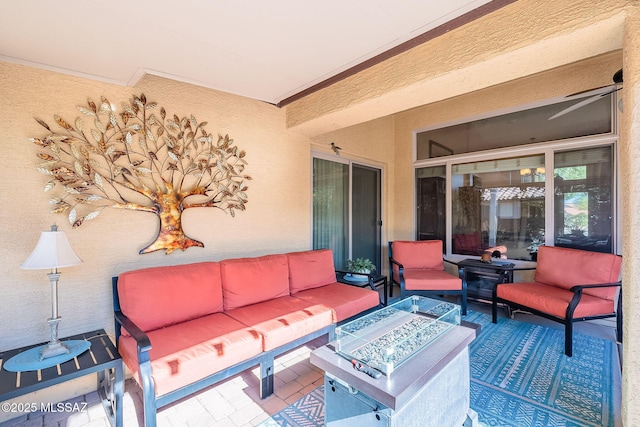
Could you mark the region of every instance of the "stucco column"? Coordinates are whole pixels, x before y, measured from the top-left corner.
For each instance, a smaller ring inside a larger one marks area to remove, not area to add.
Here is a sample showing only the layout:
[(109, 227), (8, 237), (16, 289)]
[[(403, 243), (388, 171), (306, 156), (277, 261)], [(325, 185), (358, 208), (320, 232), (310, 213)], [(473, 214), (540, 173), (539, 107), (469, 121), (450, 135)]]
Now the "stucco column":
[(640, 270), (640, 207), (640, 192), (637, 188), (640, 184), (640, 6), (634, 1), (628, 8), (628, 15), (625, 23), (623, 51), (623, 69), (624, 89), (620, 91), (623, 102), (623, 110), (620, 126), (620, 194), (622, 214), (621, 234), (623, 239), (622, 251), (623, 257), (623, 285), (624, 341), (622, 383), (622, 420), (624, 426), (640, 426), (640, 358), (636, 355), (640, 354)]

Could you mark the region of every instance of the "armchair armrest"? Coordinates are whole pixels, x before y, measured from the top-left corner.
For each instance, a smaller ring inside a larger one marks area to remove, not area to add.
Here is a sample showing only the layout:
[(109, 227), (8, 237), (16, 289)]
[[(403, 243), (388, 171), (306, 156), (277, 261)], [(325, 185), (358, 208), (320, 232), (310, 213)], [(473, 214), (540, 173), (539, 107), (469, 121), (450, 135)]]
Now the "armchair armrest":
[(620, 287), (621, 285), (621, 281), (617, 281), (619, 282), (608, 283), (598, 284), (593, 284), (577, 285), (570, 288), (570, 291), (575, 293), (578, 292), (582, 292), (583, 289), (593, 288), (612, 287)]
[(398, 265), (399, 269), (404, 269), (403, 263), (402, 265), (399, 261), (398, 261), (391, 257), (390, 256), (389, 261), (392, 264)]
[[(392, 287), (394, 282), (399, 284), (402, 289), (404, 289), (404, 265), (398, 261), (391, 257), (389, 257), (389, 266), (390, 282)], [(393, 265), (396, 265), (398, 268), (398, 276), (400, 281), (399, 282), (395, 282), (393, 275)]]
[[(566, 315), (567, 318), (573, 318), (573, 314), (576, 308), (579, 303), (582, 296), (582, 290), (592, 288), (615, 287), (621, 287), (621, 281), (612, 283), (592, 284), (576, 285), (570, 288), (569, 290), (574, 293), (574, 294), (567, 308)], [(621, 307), (620, 300), (618, 304), (618, 310)]]

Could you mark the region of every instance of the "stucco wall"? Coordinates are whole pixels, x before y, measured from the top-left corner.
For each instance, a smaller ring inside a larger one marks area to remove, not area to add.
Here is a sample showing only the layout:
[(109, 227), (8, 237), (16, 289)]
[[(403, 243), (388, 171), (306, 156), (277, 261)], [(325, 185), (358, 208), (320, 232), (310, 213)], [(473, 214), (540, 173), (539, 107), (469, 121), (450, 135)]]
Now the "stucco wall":
[[(621, 48), (625, 11), (632, 2), (621, 0), (592, 1), (558, 0), (551, 1), (519, 0), (492, 13), (330, 86), (294, 102), (287, 107), (287, 125), (307, 134), (312, 135), (399, 112), (481, 89), (612, 51)], [(572, 93), (572, 82), (567, 82), (567, 93)]]
[(640, 360), (637, 356), (640, 352), (640, 312), (639, 308), (640, 298), (638, 283), (640, 275), (640, 258), (636, 255), (640, 249), (640, 193), (638, 189), (640, 182), (640, 11), (640, 4), (636, 2), (637, 7), (631, 10), (625, 26), (624, 77), (623, 101), (624, 105), (622, 116), (620, 153), (621, 173), (621, 208), (623, 220), (622, 231), (625, 236), (623, 243), (623, 302), (624, 324), (623, 397), (623, 426), (640, 426)]
[[(310, 140), (285, 130), (284, 111), (265, 103), (155, 77), (144, 78), (137, 88), (121, 87), (8, 63), (0, 63), (0, 122), (2, 155), (0, 161), (1, 222), (4, 226), (3, 244), (0, 250), (0, 287), (2, 294), (0, 349), (7, 349), (49, 339), (46, 319), (50, 316), (50, 294), (46, 271), (22, 270), (18, 267), (31, 253), (42, 231), (47, 230), (55, 222), (67, 235), (74, 249), (84, 262), (79, 266), (61, 269), (59, 303), (61, 336), (101, 328), (113, 331), (111, 277), (129, 269), (306, 249), (310, 248)], [(185, 211), (184, 232), (204, 243), (205, 248), (192, 248), (166, 255), (162, 251), (141, 256), (137, 252), (155, 238), (158, 226), (155, 214), (111, 209), (106, 209), (96, 218), (73, 230), (64, 215), (52, 215), (48, 201), (53, 196), (44, 193), (45, 176), (36, 171), (38, 147), (27, 140), (31, 137), (46, 135), (46, 131), (33, 118), (38, 117), (53, 125), (53, 114), (72, 120), (81, 115), (75, 107), (85, 106), (88, 97), (98, 102), (103, 95), (117, 107), (132, 95), (141, 93), (181, 117), (193, 114), (199, 120), (208, 122), (206, 129), (213, 133), (228, 133), (247, 154), (247, 173), (254, 178), (249, 183), (247, 211), (236, 213), (235, 218), (216, 208), (198, 208)]]

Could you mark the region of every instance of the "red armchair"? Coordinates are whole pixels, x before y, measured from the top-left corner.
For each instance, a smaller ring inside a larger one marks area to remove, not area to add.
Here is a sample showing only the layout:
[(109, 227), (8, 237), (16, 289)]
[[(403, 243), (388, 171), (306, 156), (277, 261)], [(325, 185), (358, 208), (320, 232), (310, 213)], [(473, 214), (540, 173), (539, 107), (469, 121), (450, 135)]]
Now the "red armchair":
[[(530, 282), (510, 283), (498, 284), (494, 289), (492, 304), (493, 323), (497, 322), (497, 303), (506, 303), (511, 309), (516, 308), (565, 324), (565, 354), (572, 357), (572, 332), (573, 322), (613, 317), (617, 317), (617, 339), (622, 341), (621, 283), (620, 279), (622, 258), (618, 255), (557, 247), (541, 246), (538, 251), (534, 280)], [(615, 302), (619, 290), (617, 309)]]
[(442, 254), (443, 245), (441, 240), (426, 240), (422, 241), (395, 241), (389, 242), (389, 263), (391, 278), (391, 290), (394, 283), (400, 285), (402, 299), (412, 295), (435, 296), (448, 295), (459, 295), (461, 299), (461, 313), (466, 316), (467, 296), (466, 284), (461, 280), (459, 276), (446, 272), (444, 268), (444, 260)]

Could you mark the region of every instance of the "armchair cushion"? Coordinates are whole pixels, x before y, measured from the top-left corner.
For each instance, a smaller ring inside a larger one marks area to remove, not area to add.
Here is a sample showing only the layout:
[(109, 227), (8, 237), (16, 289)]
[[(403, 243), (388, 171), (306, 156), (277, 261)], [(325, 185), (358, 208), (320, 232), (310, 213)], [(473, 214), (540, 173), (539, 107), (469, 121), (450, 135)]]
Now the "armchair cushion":
[[(620, 276), (622, 257), (612, 254), (557, 247), (542, 246), (538, 249), (537, 264), (534, 281), (566, 289), (568, 290), (575, 285), (614, 283), (620, 281)], [(601, 288), (584, 289), (583, 293), (601, 298), (613, 300), (617, 292), (617, 287)]]
[(457, 276), (451, 274), (443, 270), (443, 271), (428, 269), (404, 269), (405, 289), (408, 290), (462, 290), (462, 280)]
[[(530, 307), (548, 314), (561, 318), (565, 318), (568, 305), (573, 297), (574, 293), (563, 288), (534, 282), (522, 282), (518, 283), (500, 284), (496, 290), (498, 297), (526, 307)], [(609, 299), (605, 299), (589, 295), (584, 292), (574, 312), (573, 317), (577, 318), (593, 316), (614, 312), (614, 301)], [(613, 287), (614, 291), (618, 288)]]
[(392, 257), (404, 266), (405, 270), (416, 268), (421, 269), (444, 270), (444, 265), (441, 240), (426, 240), (422, 241), (392, 241)]

